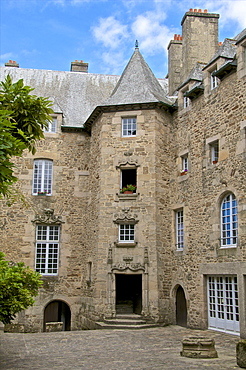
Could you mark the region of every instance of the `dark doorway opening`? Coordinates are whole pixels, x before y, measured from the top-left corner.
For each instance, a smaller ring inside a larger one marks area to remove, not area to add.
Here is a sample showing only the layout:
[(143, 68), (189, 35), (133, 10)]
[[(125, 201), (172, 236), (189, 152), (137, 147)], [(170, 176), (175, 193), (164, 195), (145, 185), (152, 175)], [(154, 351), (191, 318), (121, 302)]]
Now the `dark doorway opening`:
[(71, 328), (71, 312), (69, 307), (65, 302), (57, 300), (58, 301), (53, 301), (49, 303), (46, 307), (44, 311), (44, 324), (43, 331), (45, 331), (46, 325), (46, 323), (51, 322), (63, 322), (63, 330), (68, 332)]
[(129, 313), (141, 314), (142, 308), (142, 274), (133, 275), (121, 274), (116, 274), (116, 313), (122, 313), (131, 314)]
[(179, 286), (176, 293), (176, 324), (180, 326), (186, 327), (187, 325), (187, 307), (186, 300), (183, 288), (180, 286)]

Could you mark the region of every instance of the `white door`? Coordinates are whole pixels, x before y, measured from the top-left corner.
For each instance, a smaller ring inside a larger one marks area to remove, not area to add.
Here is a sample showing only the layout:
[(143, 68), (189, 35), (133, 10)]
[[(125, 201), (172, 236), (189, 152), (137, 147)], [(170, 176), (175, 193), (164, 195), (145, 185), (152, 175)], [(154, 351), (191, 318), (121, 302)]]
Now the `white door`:
[(238, 299), (238, 295), (237, 276), (208, 276), (208, 285), (207, 289), (208, 293), (208, 325), (210, 329), (214, 329), (230, 333), (239, 333), (239, 314)]

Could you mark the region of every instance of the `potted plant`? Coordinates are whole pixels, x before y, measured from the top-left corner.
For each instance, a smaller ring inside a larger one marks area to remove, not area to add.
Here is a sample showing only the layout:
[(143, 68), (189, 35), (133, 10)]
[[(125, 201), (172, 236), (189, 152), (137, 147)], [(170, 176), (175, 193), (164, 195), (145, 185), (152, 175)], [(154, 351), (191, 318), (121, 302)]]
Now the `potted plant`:
[(44, 191), (38, 191), (38, 195), (45, 195), (50, 194), (48, 192)]
[(120, 192), (126, 194), (131, 194), (136, 191), (137, 186), (135, 185), (130, 184), (126, 186), (121, 189)]
[(185, 173), (186, 175), (188, 171), (186, 168), (185, 170), (181, 170), (180, 173), (181, 176), (185, 175)]

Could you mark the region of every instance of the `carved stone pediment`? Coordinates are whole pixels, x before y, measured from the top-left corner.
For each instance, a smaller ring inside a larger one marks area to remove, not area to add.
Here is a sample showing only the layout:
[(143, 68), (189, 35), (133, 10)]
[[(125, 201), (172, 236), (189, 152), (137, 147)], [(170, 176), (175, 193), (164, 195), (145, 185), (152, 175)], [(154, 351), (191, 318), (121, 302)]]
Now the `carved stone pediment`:
[(113, 222), (117, 224), (128, 223), (136, 224), (139, 220), (138, 219), (138, 215), (134, 213), (131, 212), (129, 208), (123, 208), (121, 212), (114, 214), (114, 217)]
[(138, 163), (138, 159), (133, 157), (129, 158), (131, 155), (132, 154), (128, 154), (124, 153), (124, 154), (127, 158), (120, 159), (118, 162), (118, 166), (117, 164), (116, 168), (135, 168), (141, 166)]
[(43, 209), (43, 213), (41, 214), (36, 214), (34, 220), (31, 221), (34, 223), (38, 223), (48, 225), (59, 225), (65, 222), (63, 221), (61, 216), (55, 216), (54, 213), (54, 209), (50, 209), (46, 208), (48, 209)]
[(120, 271), (124, 271), (128, 269), (129, 270), (133, 272), (138, 271), (140, 270), (145, 271), (145, 268), (143, 264), (139, 263), (120, 263), (112, 265), (112, 271), (115, 270)]

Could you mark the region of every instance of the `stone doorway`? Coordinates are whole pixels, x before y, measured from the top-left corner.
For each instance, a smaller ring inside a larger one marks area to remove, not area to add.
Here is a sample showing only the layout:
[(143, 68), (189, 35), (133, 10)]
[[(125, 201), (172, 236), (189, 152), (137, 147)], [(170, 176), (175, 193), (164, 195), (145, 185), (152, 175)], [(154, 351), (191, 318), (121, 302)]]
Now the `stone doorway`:
[(71, 328), (71, 312), (69, 307), (65, 302), (58, 300), (50, 302), (45, 308), (44, 313), (44, 324), (43, 331), (46, 331), (46, 323), (51, 322), (62, 322), (63, 324), (63, 331), (69, 331)]
[(183, 288), (180, 285), (177, 289), (176, 294), (176, 324), (180, 326), (187, 327), (187, 305), (185, 296)]
[(116, 314), (141, 314), (142, 308), (142, 274), (116, 274)]

